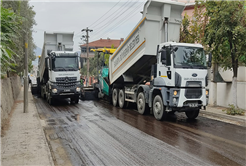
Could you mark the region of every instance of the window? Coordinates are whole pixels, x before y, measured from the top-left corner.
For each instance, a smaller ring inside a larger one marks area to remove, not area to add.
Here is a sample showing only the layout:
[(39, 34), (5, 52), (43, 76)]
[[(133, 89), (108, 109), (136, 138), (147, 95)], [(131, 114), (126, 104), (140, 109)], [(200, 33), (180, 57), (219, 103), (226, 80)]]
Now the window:
[(81, 52), (84, 53), (86, 52), (86, 47), (81, 47)]
[(178, 46), (176, 51), (174, 53), (174, 64), (176, 68), (191, 68), (206, 69), (206, 56), (205, 56), (203, 48), (197, 47), (192, 47)]
[(166, 50), (166, 66), (171, 66), (171, 51), (170, 47), (167, 47)]

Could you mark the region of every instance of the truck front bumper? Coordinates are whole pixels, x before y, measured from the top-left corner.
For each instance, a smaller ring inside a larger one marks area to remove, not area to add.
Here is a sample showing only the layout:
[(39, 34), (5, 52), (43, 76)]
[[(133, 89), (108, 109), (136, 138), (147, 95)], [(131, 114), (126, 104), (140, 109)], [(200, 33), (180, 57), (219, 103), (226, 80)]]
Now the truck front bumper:
[(55, 85), (51, 85), (51, 90), (50, 88), (51, 94), (51, 96), (54, 98), (63, 98), (78, 97), (81, 95), (81, 85), (77, 84), (79, 85), (77, 85), (73, 87), (69, 87), (65, 88), (63, 87), (59, 87)]
[(185, 111), (189, 110), (196, 109), (207, 106), (208, 102), (208, 90), (207, 90), (204, 88), (170, 88), (169, 99), (169, 107), (173, 110), (181, 111)]

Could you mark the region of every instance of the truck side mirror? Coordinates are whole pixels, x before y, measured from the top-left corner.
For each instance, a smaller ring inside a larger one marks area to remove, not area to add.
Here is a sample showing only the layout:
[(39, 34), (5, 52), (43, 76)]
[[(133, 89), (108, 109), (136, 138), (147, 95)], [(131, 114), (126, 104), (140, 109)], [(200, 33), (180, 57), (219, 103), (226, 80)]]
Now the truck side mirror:
[(208, 59), (208, 67), (211, 67), (212, 55), (210, 51)]
[(50, 56), (50, 53), (53, 51), (51, 50), (47, 50), (47, 55)]
[(164, 64), (166, 64), (166, 50), (162, 50), (161, 53), (161, 62)]

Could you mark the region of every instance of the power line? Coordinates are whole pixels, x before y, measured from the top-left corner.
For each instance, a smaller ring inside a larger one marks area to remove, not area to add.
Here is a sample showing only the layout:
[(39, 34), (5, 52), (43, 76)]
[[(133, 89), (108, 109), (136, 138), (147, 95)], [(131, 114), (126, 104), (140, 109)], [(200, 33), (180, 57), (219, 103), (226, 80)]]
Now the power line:
[(124, 18), (120, 20), (115, 24), (117, 26), (113, 26), (113, 29), (107, 31), (105, 35), (106, 36), (111, 32), (118, 28), (119, 27), (127, 21), (130, 19), (126, 19), (132, 17), (132, 15), (134, 15), (140, 11), (136, 9), (139, 9), (140, 7), (141, 6), (146, 2), (142, 3), (132, 10), (132, 11), (136, 10), (134, 13), (130, 13), (124, 17)]
[[(102, 26), (98, 28), (94, 28), (96, 29), (94, 30), (101, 29), (104, 27), (109, 25), (113, 22), (119, 17), (122, 16), (123, 13), (126, 13), (124, 12), (130, 9), (126, 8), (126, 10), (124, 10), (124, 9), (123, 7), (122, 10), (119, 11), (118, 14), (117, 14), (111, 19)], [(129, 2), (129, 4), (125, 4), (127, 5), (124, 7), (126, 7), (133, 2)], [(122, 12), (121, 12), (123, 10), (125, 11)], [(133, 3), (136, 4), (136, 3), (137, 2)]]
[[(104, 22), (111, 17), (115, 15), (114, 14), (116, 11), (113, 13), (108, 17), (102, 20), (93, 27), (93, 29), (99, 25)], [(95, 24), (95, 23), (108, 13), (109, 13), (109, 11), (113, 9), (121, 0), (119, 1), (109, 10), (102, 16), (96, 21), (92, 24), (91, 25)], [(119, 11), (119, 10), (122, 11), (120, 9), (124, 7), (125, 5), (129, 3), (129, 0), (127, 1), (121, 6), (116, 10)], [(79, 32), (74, 35), (76, 37), (80, 37), (82, 32)], [(111, 18), (110, 22), (112, 20)], [(98, 29), (97, 27), (96, 29)]]
[(116, 23), (111, 30), (107, 30), (103, 32), (107, 33), (104, 35), (106, 36), (111, 32), (118, 28), (119, 26), (123, 24), (130, 19), (127, 18), (131, 18), (133, 14), (134, 16), (136, 12), (137, 13), (140, 11), (136, 9), (139, 9), (140, 5), (141, 7), (143, 3), (141, 3), (141, 4), (134, 8), (132, 11), (136, 11), (134, 13), (130, 12), (131, 13), (127, 13), (129, 14), (127, 15)]
[(79, 32), (74, 35), (76, 37), (81, 37), (82, 34), (79, 34), (84, 32)]
[[(144, 2), (142, 3), (141, 4), (137, 6), (133, 9), (124, 17), (114, 24), (110, 30), (101, 31), (95, 34), (97, 35), (93, 36), (93, 38), (95, 38), (100, 35), (100, 34), (105, 33), (107, 32), (106, 36), (108, 34), (119, 27), (119, 26), (123, 24), (130, 19), (127, 18), (130, 18), (138, 12), (139, 12), (140, 5), (141, 6), (146, 2)], [(133, 13), (131, 12), (136, 11)]]
[[(130, 10), (130, 8), (125, 8), (127, 9), (117, 15), (112, 19), (102, 26), (100, 27), (100, 31), (98, 31), (93, 35), (98, 36), (100, 34), (104, 33), (105, 32), (106, 28), (106, 27), (110, 27), (111, 25), (112, 24), (118, 20), (118, 18), (124, 16), (124, 13), (127, 13), (128, 10)], [(138, 2), (134, 2), (134, 5), (131, 6), (133, 6)], [(101, 29), (105, 29), (105, 30), (101, 30)]]
[[(129, 0), (126, 2), (121, 6), (113, 13), (108, 17), (100, 21), (97, 25), (92, 28), (97, 29), (99, 28), (95, 28), (98, 26), (102, 23), (106, 23), (104, 22), (109, 19), (113, 16), (115, 15), (115, 13), (120, 11), (123, 10), (122, 8), (129, 3), (130, 0)], [(110, 22), (112, 20), (111, 18)], [(106, 24), (104, 24), (104, 25), (105, 25)]]
[(113, 9), (121, 0), (120, 0), (111, 8), (103, 15), (93, 23), (88, 27), (91, 27), (93, 25), (103, 17)]

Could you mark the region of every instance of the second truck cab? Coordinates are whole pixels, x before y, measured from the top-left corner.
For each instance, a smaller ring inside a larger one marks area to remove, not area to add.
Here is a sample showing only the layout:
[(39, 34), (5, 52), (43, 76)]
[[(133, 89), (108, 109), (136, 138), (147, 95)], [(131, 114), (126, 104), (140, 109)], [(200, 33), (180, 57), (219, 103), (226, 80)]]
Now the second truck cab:
[(48, 98), (52, 96), (52, 98), (58, 98), (61, 96), (65, 98), (70, 98), (77, 103), (79, 99), (81, 87), (80, 80), (80, 60), (78, 55), (79, 54), (75, 52), (61, 51), (54, 51), (49, 53), (47, 59), (46, 57), (49, 78), (48, 82), (47, 82), (49, 86), (47, 87), (46, 92)]
[(204, 87), (206, 87), (208, 83), (207, 78), (207, 67), (206, 56), (203, 49), (202, 45), (198, 44), (179, 43), (173, 42), (168, 42), (159, 45), (157, 55), (157, 64), (152, 67), (153, 71), (152, 72), (152, 84), (153, 88), (151, 90), (150, 97), (154, 92), (158, 93), (160, 92), (163, 99), (162, 102), (164, 103), (153, 102), (153, 106), (152, 106), (152, 102), (149, 102), (150, 108), (153, 107), (153, 113), (156, 113), (157, 119), (163, 115), (159, 115), (160, 111), (157, 105), (159, 104), (163, 104), (165, 108), (166, 112), (175, 111), (184, 111), (189, 118), (195, 118), (198, 114), (201, 107), (205, 108), (208, 103), (208, 90)]

